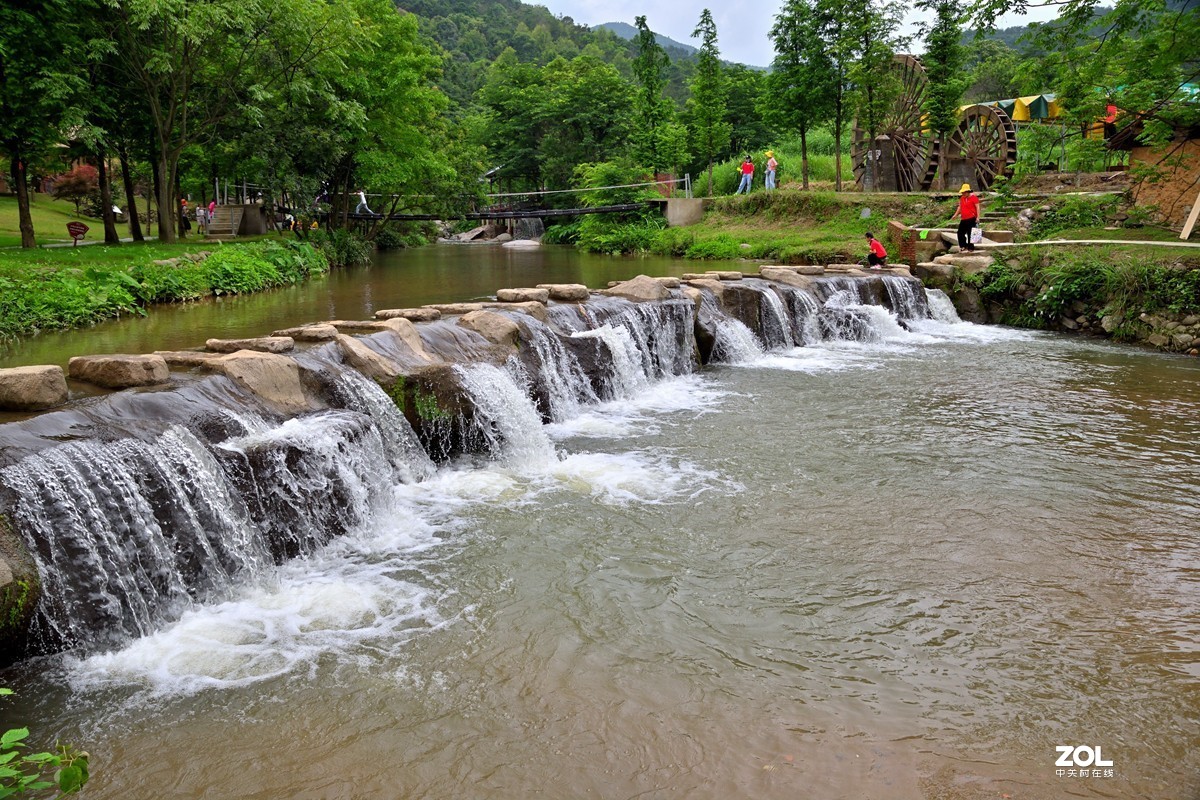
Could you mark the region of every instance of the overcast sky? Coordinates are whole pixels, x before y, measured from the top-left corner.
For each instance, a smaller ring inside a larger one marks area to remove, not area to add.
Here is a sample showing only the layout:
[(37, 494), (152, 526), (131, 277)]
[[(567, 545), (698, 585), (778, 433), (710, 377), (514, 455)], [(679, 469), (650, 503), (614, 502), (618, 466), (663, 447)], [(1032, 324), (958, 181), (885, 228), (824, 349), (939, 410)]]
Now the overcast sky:
[[(768, 33), (782, 4), (781, 0), (525, 0), (532, 3), (545, 6), (556, 15), (572, 17), (575, 22), (593, 26), (618, 20), (632, 25), (636, 16), (645, 15), (651, 29), (685, 44), (698, 45), (699, 41), (689, 38), (705, 6), (712, 9), (718, 32), (718, 42), (723, 58), (730, 61), (766, 67), (773, 58), (773, 50)], [(1054, 10), (1033, 13), (1025, 17), (1008, 16), (1000, 20), (1000, 28), (1054, 17)], [(917, 14), (909, 14), (908, 20), (913, 31), (918, 19)]]

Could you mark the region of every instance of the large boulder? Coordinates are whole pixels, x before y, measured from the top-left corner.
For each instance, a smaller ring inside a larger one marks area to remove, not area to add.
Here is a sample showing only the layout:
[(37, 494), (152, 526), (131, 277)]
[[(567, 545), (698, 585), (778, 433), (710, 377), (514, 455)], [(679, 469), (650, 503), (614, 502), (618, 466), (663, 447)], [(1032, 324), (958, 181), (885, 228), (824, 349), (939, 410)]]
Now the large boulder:
[(540, 241), (532, 239), (521, 239), (505, 242), (500, 246), (504, 248), (521, 250), (526, 249), (535, 249), (541, 246)]
[(426, 351), (424, 343), (414, 323), (404, 318), (394, 318), (384, 321), (385, 329), (397, 335), (401, 341), (421, 359), (428, 362), (436, 360)]
[(601, 292), (610, 296), (620, 297), (635, 302), (650, 302), (664, 300), (670, 298), (670, 291), (661, 283), (655, 279), (644, 275), (640, 275)]
[(536, 288), (548, 290), (550, 299), (565, 302), (573, 302), (586, 301), (590, 296), (590, 291), (587, 286), (580, 284), (539, 284)]
[(292, 415), (311, 410), (312, 406), (304, 391), (299, 364), (291, 358), (282, 355), (243, 350), (216, 359), (205, 364), (209, 369), (226, 376), (285, 415)]
[(671, 276), (661, 276), (654, 279), (668, 289), (675, 289), (680, 288), (681, 284), (680, 278)]
[(763, 267), (760, 271), (761, 277), (767, 280), (796, 288), (807, 289), (811, 288), (813, 281), (810, 277), (798, 274), (792, 269), (773, 267)]
[(232, 353), (241, 350), (248, 350), (271, 353), (283, 353), (293, 350), (295, 346), (295, 340), (288, 336), (273, 336), (243, 339), (207, 339), (206, 348), (210, 351), (218, 353)]
[(7, 666), (23, 655), (27, 631), (40, 595), (41, 587), (36, 567), (25, 546), (13, 530), (4, 516), (0, 514), (0, 667)]
[(689, 281), (689, 285), (712, 293), (726, 314), (742, 322), (756, 333), (760, 333), (762, 295), (759, 290), (739, 282), (724, 281), (711, 277)]
[(549, 291), (544, 288), (505, 288), (497, 291), (497, 301), (504, 303), (522, 303), (535, 302), (545, 304), (549, 299)]
[(493, 343), (506, 346), (516, 347), (519, 339), (519, 327), (516, 322), (503, 315), (493, 311), (479, 310), (465, 315), (459, 321), (459, 325), (474, 331)]
[(388, 309), (377, 311), (374, 316), (379, 320), (398, 319), (404, 319), (413, 322), (429, 322), (439, 320), (442, 315), (440, 311), (434, 308), (407, 308), (405, 309)]
[(934, 263), (956, 267), (968, 274), (983, 272), (994, 263), (994, 259), (989, 255), (973, 254), (940, 255), (932, 259)]
[(117, 389), (164, 384), (169, 381), (169, 372), (167, 362), (159, 355), (95, 355), (70, 358), (68, 365), (68, 374), (73, 379), (90, 383), (106, 388)]
[(65, 403), (68, 398), (66, 379), (62, 368), (56, 365), (47, 365), (0, 369), (0, 410), (13, 411), (33, 411), (51, 408)]
[(368, 347), (359, 340), (347, 335), (339, 334), (335, 340), (347, 364), (359, 372), (377, 381), (394, 381), (401, 373), (399, 366)]

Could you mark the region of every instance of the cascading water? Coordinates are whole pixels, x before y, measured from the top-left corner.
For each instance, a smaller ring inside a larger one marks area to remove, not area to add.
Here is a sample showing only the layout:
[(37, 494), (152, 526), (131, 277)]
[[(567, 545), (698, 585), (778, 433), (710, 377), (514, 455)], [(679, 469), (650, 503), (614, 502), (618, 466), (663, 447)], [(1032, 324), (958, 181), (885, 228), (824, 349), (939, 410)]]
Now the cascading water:
[(719, 307), (714, 297), (706, 290), (701, 297), (701, 313), (713, 326), (716, 334), (712, 352), (712, 361), (734, 364), (747, 363), (760, 359), (764, 356), (763, 347), (750, 329), (743, 323), (726, 315)]
[(897, 276), (887, 275), (881, 277), (889, 298), (891, 307), (900, 320), (912, 320), (927, 319), (931, 316), (925, 293), (916, 291), (919, 286), (913, 281)]
[(790, 349), (795, 346), (790, 323), (783, 303), (779, 296), (769, 285), (755, 287), (760, 289), (762, 301), (761, 308), (761, 323), (762, 337), (768, 350)]
[(926, 295), (931, 318), (939, 322), (951, 324), (957, 324), (962, 322), (951, 299), (941, 289), (925, 289)]
[(487, 364), (456, 365), (454, 369), (473, 402), (473, 420), (474, 432), (484, 444), (485, 451), (493, 458), (513, 468), (541, 468), (557, 460), (553, 445), (543, 428), (542, 421), (529, 397), (519, 388), (506, 371)]
[(195, 598), (213, 596), (273, 562), (268, 545), (249, 520), (246, 505), (227, 481), (215, 459), (190, 432), (175, 427), (151, 444), (129, 439), (110, 444), (83, 442), (62, 445), (28, 458), (0, 474), (0, 481), (16, 495), (11, 515), (26, 538), (42, 579), (43, 595), (34, 622), (34, 642), (40, 646), (70, 646), (91, 640), (104, 645), (147, 634)]
[(647, 362), (628, 329), (606, 324), (594, 329), (573, 333), (571, 337), (581, 339), (596, 339), (606, 347), (611, 361), (611, 370), (609, 374), (607, 399), (628, 398), (633, 397), (650, 382), (645, 369)]
[(393, 473), (399, 482), (412, 483), (428, 478), (437, 469), (422, 447), (412, 426), (375, 381), (370, 380), (353, 370), (348, 370), (337, 375), (335, 382), (346, 397), (348, 407), (368, 415), (373, 420), (382, 440), (384, 451), (393, 468)]
[(565, 348), (558, 335), (547, 326), (531, 318), (521, 319), (529, 341), (532, 346), (522, 351), (528, 370), (522, 378), (526, 380), (531, 394), (538, 395), (539, 405), (544, 404), (543, 415), (552, 421), (562, 421), (578, 414), (581, 404), (597, 403), (599, 399), (577, 358)]
[(787, 307), (791, 314), (791, 327), (794, 342), (806, 346), (812, 346), (822, 341), (822, 333), (820, 321), (821, 309), (821, 304), (813, 294), (807, 290), (789, 287), (783, 290), (787, 299)]

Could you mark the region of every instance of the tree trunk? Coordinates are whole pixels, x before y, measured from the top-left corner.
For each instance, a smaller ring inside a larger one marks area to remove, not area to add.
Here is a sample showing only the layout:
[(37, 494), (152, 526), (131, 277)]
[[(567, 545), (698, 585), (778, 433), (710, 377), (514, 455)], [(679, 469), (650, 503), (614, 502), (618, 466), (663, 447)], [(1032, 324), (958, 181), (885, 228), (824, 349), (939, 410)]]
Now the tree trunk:
[(11, 149), (11, 173), (17, 198), (19, 217), (19, 227), (21, 235), (21, 247), (26, 248), (32, 248), (36, 246), (35, 238), (30, 209), (30, 199), (27, 180), (26, 166), (22, 157), (22, 152), (19, 145)]
[(120, 238), (116, 226), (115, 216), (112, 209), (112, 194), (111, 183), (106, 154), (103, 148), (99, 148), (97, 154), (98, 183), (101, 196), (102, 214), (104, 229), (104, 239), (106, 244), (116, 244), (120, 242)]
[(807, 150), (807, 131), (806, 126), (802, 126), (800, 131), (802, 154), (802, 188), (807, 191), (809, 188), (809, 162)]
[(137, 209), (136, 198), (127, 149), (123, 141), (118, 143), (118, 158), (120, 159), (123, 184), (127, 201), (127, 214), (129, 221), (131, 238), (136, 242), (144, 241)]
[(713, 197), (714, 192), (713, 179), (714, 165), (712, 160), (710, 159), (708, 166), (708, 197)]
[(159, 223), (159, 239), (164, 242), (173, 243), (177, 241), (176, 231), (179, 216), (174, 206), (174, 175), (166, 152), (160, 150), (157, 156), (157, 173), (156, 178), (157, 200)]
[(842, 192), (842, 172), (840, 154), (841, 156), (842, 134), (841, 104), (839, 100), (835, 113), (835, 191)]

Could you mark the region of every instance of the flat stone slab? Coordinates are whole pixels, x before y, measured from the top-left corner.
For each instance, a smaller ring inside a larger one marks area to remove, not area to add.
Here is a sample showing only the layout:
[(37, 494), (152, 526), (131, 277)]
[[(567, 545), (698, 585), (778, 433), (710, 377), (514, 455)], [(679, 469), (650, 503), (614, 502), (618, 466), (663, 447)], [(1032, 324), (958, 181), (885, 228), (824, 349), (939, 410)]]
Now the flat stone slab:
[(69, 397), (65, 374), (60, 366), (54, 365), (43, 365), (0, 369), (0, 410), (13, 411), (32, 411), (48, 409), (65, 403)]
[(985, 254), (954, 254), (939, 256), (933, 259), (934, 263), (954, 266), (968, 273), (975, 273), (984, 271), (994, 263), (994, 258)]
[(285, 329), (273, 332), (272, 337), (289, 337), (296, 341), (306, 342), (329, 341), (333, 340), (338, 334), (336, 327), (326, 324), (318, 324)]
[(569, 302), (573, 302), (586, 301), (590, 296), (590, 291), (587, 286), (580, 284), (539, 284), (536, 288), (548, 290), (550, 299), (558, 301)]
[(549, 299), (549, 290), (542, 288), (505, 288), (497, 291), (497, 301), (501, 303), (523, 303), (530, 302), (547, 303)]
[(502, 310), (512, 312), (522, 313), (535, 318), (543, 322), (548, 321), (548, 315), (545, 304), (535, 301), (527, 302), (503, 302), (485, 303), (484, 308), (489, 309)]
[(189, 350), (187, 351), (156, 351), (154, 354), (162, 357), (170, 367), (191, 368), (205, 365), (216, 359), (222, 358), (223, 353)]
[(681, 279), (676, 277), (666, 276), (661, 276), (654, 279), (668, 289), (675, 289), (681, 287)]
[(743, 280), (744, 274), (739, 271), (715, 271), (709, 271), (703, 276), (709, 278), (714, 277), (720, 280), (731, 281)]
[(387, 320), (334, 320), (323, 323), (333, 327), (339, 331), (362, 332), (377, 332), (387, 329), (386, 324)]
[(436, 308), (425, 308), (387, 309), (375, 312), (375, 317), (382, 320), (395, 319), (406, 319), (413, 322), (431, 322), (440, 319), (442, 315)]
[(73, 379), (112, 389), (118, 389), (165, 384), (171, 379), (166, 361), (160, 355), (131, 355), (119, 354), (73, 357), (68, 362), (68, 375)]
[(231, 353), (243, 350), (271, 353), (282, 353), (292, 351), (295, 346), (295, 341), (292, 337), (284, 336), (263, 337), (232, 340), (215, 338), (206, 340), (206, 349), (216, 353)]
[(464, 315), (476, 311), (482, 310), (484, 307), (483, 303), (452, 303), (450, 304), (431, 304), (423, 307), (439, 312), (442, 316), (457, 315)]
[(503, 243), (500, 247), (511, 249), (534, 249), (542, 247), (540, 241), (534, 240), (514, 240)]
[(763, 267), (760, 272), (762, 278), (777, 283), (798, 288), (809, 288), (813, 283), (810, 277), (801, 275), (793, 270), (773, 267)]

